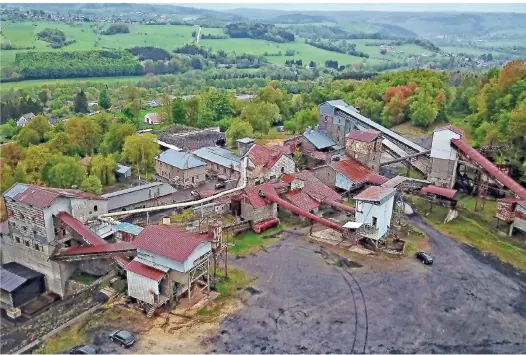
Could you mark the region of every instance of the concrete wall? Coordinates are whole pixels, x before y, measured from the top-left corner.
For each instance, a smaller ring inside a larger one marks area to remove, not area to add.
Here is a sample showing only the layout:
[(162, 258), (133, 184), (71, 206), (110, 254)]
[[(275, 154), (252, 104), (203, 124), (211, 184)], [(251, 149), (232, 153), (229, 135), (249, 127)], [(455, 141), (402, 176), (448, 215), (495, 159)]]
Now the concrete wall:
[(263, 207), (254, 208), (248, 203), (242, 202), (241, 207), (241, 217), (249, 221), (254, 225), (254, 224), (267, 219), (274, 218), (277, 216), (277, 206), (275, 203), (271, 203)]
[(453, 188), (456, 178), (457, 170), (456, 172), (458, 161), (454, 160), (435, 158), (431, 158), (431, 168), (427, 178), (431, 182), (436, 185), (444, 187)]
[(430, 156), (432, 158), (446, 159), (450, 160), (454, 160), (458, 159), (456, 150), (452, 147), (450, 143), (451, 139), (459, 139), (460, 135), (448, 129), (443, 129), (445, 130), (435, 131), (433, 134), (431, 151)]
[(90, 219), (96, 218), (97, 217), (108, 212), (107, 209), (108, 204), (107, 200), (100, 200), (78, 199), (70, 199), (71, 209), (71, 215), (83, 223)]
[(354, 183), (352, 181), (342, 174), (338, 172), (336, 172), (335, 185), (335, 187), (345, 190), (350, 190), (354, 185)]
[(266, 180), (276, 179), (280, 177), (283, 173), (289, 174), (293, 174), (295, 171), (295, 163), (293, 159), (283, 154), (278, 160), (265, 175)]
[(378, 230), (376, 236), (377, 239), (381, 238), (388, 232), (390, 225), (392, 215), (393, 211), (394, 199), (394, 195), (381, 204), (377, 205), (367, 201), (356, 201), (356, 221), (366, 224), (372, 225), (373, 221), (373, 217), (377, 217), (377, 226)]
[(336, 178), (336, 171), (331, 167), (327, 165), (313, 169), (314, 173), (317, 178), (326, 185), (332, 188), (335, 188)]
[(156, 281), (135, 273), (133, 272), (127, 271), (128, 295), (137, 299), (145, 302), (151, 304), (155, 303), (155, 295), (159, 295), (159, 283)]

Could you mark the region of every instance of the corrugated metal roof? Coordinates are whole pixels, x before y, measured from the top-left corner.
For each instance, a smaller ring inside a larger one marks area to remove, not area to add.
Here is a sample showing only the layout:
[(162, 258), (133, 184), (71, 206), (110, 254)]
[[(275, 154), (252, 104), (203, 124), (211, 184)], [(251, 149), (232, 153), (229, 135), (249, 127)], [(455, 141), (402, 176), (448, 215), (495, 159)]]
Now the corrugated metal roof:
[(206, 163), (200, 160), (195, 157), (190, 153), (170, 149), (162, 153), (155, 159), (170, 165), (182, 170), (190, 169), (206, 165)]
[(136, 238), (133, 243), (137, 248), (161, 255), (180, 262), (184, 262), (190, 255), (202, 242), (209, 242), (208, 236), (203, 236), (197, 233), (184, 231), (176, 226), (154, 225), (147, 225), (144, 229)]
[(303, 134), (304, 137), (316, 147), (316, 149), (322, 149), (334, 146), (338, 143), (335, 142), (321, 130), (307, 128), (307, 129)]
[(16, 184), (12, 186), (9, 190), (4, 193), (4, 196), (11, 198), (13, 198), (19, 194), (20, 193), (24, 192), (28, 187), (28, 185), (21, 183), (16, 183)]
[(421, 192), (425, 194), (432, 194), (444, 197), (449, 199), (453, 199), (457, 192), (458, 191), (454, 189), (441, 187), (432, 185), (428, 185), (421, 189)]
[(42, 278), (43, 274), (20, 264), (15, 262), (10, 262), (3, 265), (0, 269), (0, 288), (7, 292), (11, 292), (15, 290), (27, 281), (41, 276)]
[(351, 139), (363, 142), (371, 142), (377, 138), (378, 138), (381, 133), (380, 132), (376, 130), (369, 129), (363, 131), (355, 130), (351, 131), (348, 136), (348, 139)]
[(116, 230), (134, 235), (138, 235), (144, 228), (140, 226), (125, 222), (122, 222), (112, 227)]
[(452, 125), (443, 125), (445, 126), (438, 127), (433, 131), (435, 132), (445, 130), (450, 130), (460, 135), (460, 136), (464, 136), (464, 131), (461, 129)]
[(137, 249), (133, 244), (125, 242), (121, 242), (119, 243), (109, 243), (97, 245), (92, 245), (74, 246), (66, 249), (60, 252), (60, 255), (67, 256), (82, 255), (104, 253), (116, 252), (127, 251), (133, 251)]
[(339, 105), (334, 105), (339, 109), (368, 125), (381, 132), (385, 135), (410, 147), (418, 152), (422, 152), (426, 150), (426, 149), (403, 137), (389, 129), (386, 128), (366, 117), (355, 111), (351, 109), (347, 106)]
[[(134, 204), (147, 201), (169, 195), (177, 191), (175, 188), (168, 184), (160, 182), (155, 182), (143, 185), (142, 185), (127, 189), (121, 190), (104, 195), (102, 196), (108, 198), (108, 210), (110, 211), (128, 206)], [(150, 189), (152, 190), (150, 194)]]
[(526, 199), (526, 189), (510, 177), (504, 173), (475, 149), (469, 145), (464, 141), (460, 139), (452, 139), (451, 142), (454, 146), (460, 150), (470, 159), (474, 161), (479, 165), (486, 170), (489, 175), (496, 180), (506, 187), (522, 199)]
[(246, 138), (242, 138), (235, 141), (241, 143), (243, 144), (246, 144), (251, 143), (255, 141), (255, 139), (247, 137), (244, 137)]
[(359, 183), (367, 181), (369, 177), (374, 174), (373, 170), (365, 166), (359, 162), (351, 158), (345, 160), (334, 162), (329, 165), (342, 174), (353, 182), (355, 183)]
[(135, 259), (129, 263), (126, 267), (127, 272), (132, 272), (143, 276), (153, 280), (157, 281), (161, 280), (166, 273), (165, 272), (144, 264)]
[(236, 171), (240, 171), (240, 162), (241, 158), (232, 152), (226, 149), (219, 147), (206, 147), (193, 151), (194, 155), (204, 160), (212, 162), (221, 166), (227, 167)]
[(130, 171), (131, 171), (131, 167), (126, 166), (121, 164), (117, 164), (117, 168), (116, 172), (121, 174), (125, 174)]
[(381, 201), (391, 196), (396, 192), (396, 188), (388, 188), (377, 186), (371, 186), (353, 198), (356, 200), (377, 201)]

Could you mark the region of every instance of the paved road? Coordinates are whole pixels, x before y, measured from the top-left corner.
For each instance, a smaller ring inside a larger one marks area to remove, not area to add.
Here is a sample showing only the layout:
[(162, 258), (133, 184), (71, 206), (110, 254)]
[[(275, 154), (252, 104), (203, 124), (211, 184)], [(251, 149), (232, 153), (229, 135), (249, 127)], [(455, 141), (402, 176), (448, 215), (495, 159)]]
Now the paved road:
[(258, 278), (244, 309), (226, 319), (221, 328), (219, 336), (212, 339), (216, 352), (225, 353), (364, 353), (518, 353), (526, 351), (526, 276), (504, 265), (444, 236), (426, 224), (416, 215), (409, 220), (428, 234), (431, 240), (431, 249), (436, 261), (431, 268), (414, 261), (409, 266), (385, 272), (374, 272), (364, 267), (344, 270), (329, 264), (322, 258), (318, 245), (305, 242), (291, 234), (265, 252), (234, 262)]

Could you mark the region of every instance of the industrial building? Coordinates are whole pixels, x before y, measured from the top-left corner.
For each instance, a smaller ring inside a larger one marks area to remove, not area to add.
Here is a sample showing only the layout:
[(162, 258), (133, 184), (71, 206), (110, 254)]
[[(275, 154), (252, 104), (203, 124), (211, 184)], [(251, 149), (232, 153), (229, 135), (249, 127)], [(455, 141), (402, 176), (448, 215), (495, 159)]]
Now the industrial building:
[(182, 152), (171, 149), (169, 149), (160, 153), (155, 159), (155, 165), (156, 173), (161, 179), (178, 186), (185, 187), (196, 186), (205, 182), (206, 174), (206, 163), (203, 161), (198, 159), (190, 153)]
[(167, 183), (156, 182), (145, 184), (102, 195), (102, 199), (107, 200), (107, 208), (109, 212), (118, 211), (125, 211), (138, 208), (143, 208), (162, 205), (174, 202), (171, 195), (177, 190)]

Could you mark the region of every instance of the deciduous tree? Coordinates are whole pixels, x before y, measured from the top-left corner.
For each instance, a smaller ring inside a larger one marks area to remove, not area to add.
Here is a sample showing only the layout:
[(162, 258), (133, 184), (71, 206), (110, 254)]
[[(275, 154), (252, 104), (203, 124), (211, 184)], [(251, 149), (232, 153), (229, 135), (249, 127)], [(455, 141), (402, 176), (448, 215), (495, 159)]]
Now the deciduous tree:
[(129, 136), (125, 139), (122, 156), (122, 160), (131, 164), (138, 176), (145, 176), (154, 171), (155, 165), (155, 158), (159, 152), (159, 145), (154, 141), (158, 138), (154, 135), (146, 132), (145, 134)]
[(239, 119), (234, 119), (231, 123), (229, 128), (226, 132), (226, 135), (228, 143), (231, 147), (235, 147), (236, 143), (236, 140), (241, 138), (248, 137), (253, 137), (253, 129), (249, 122), (245, 120)]
[(91, 175), (90, 175), (83, 180), (80, 186), (80, 190), (98, 195), (101, 195), (103, 191), (101, 182), (97, 176)]

